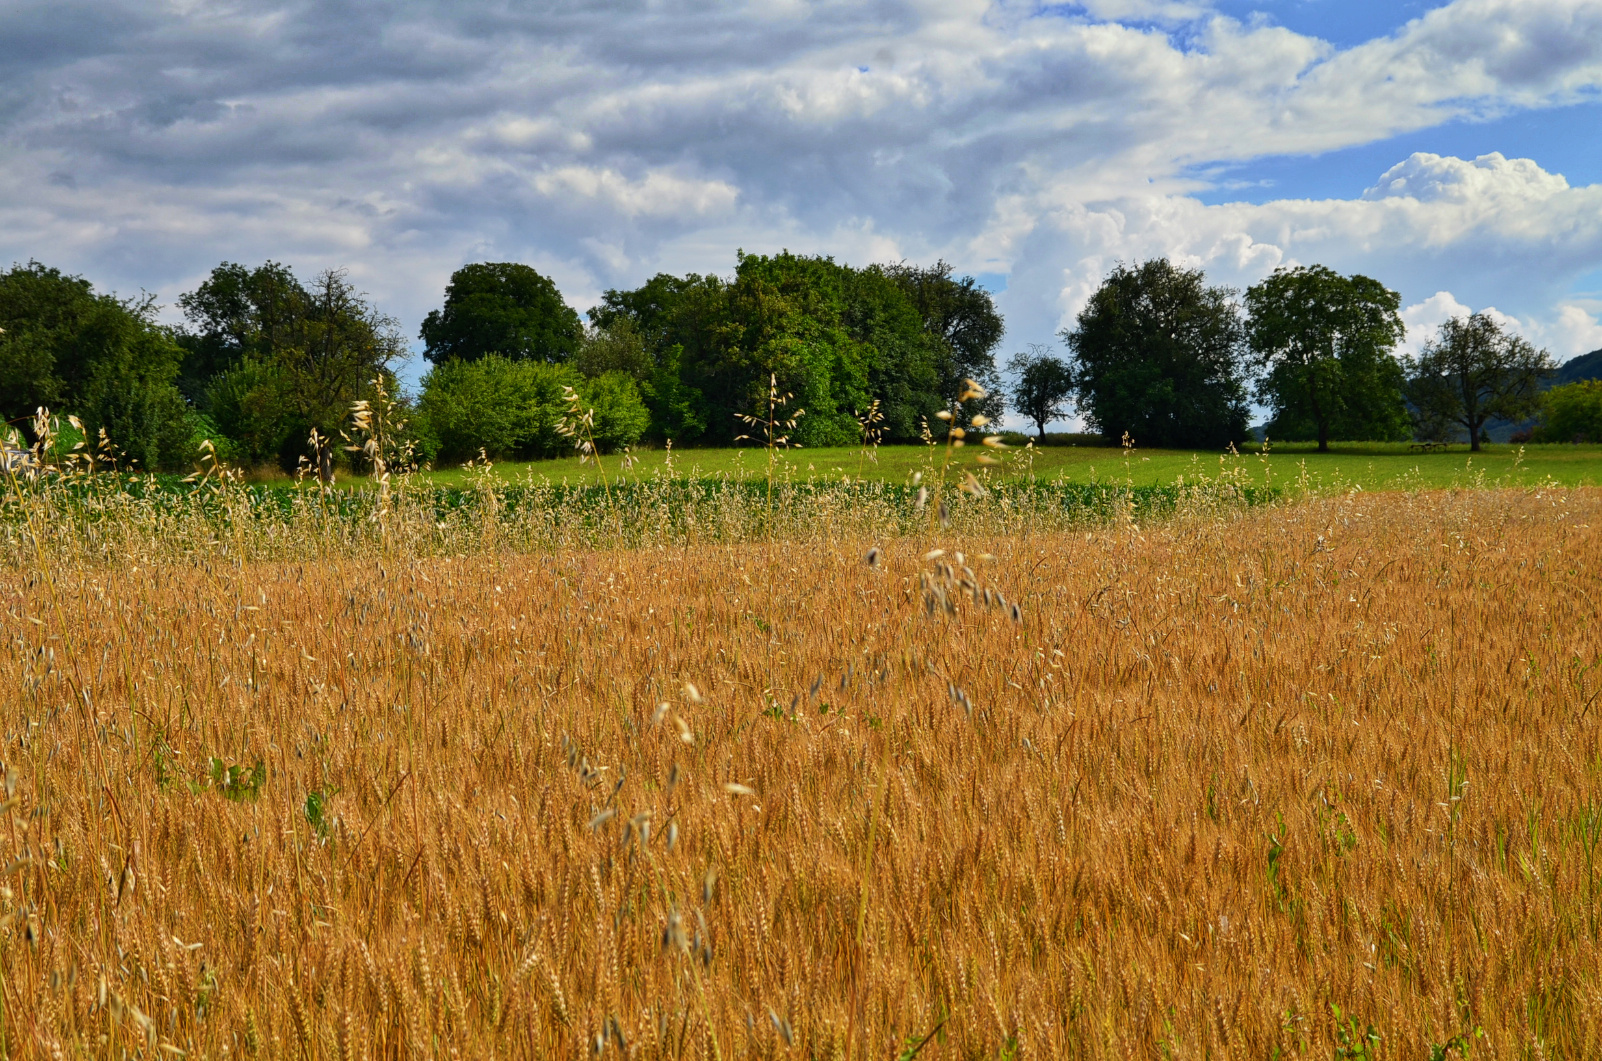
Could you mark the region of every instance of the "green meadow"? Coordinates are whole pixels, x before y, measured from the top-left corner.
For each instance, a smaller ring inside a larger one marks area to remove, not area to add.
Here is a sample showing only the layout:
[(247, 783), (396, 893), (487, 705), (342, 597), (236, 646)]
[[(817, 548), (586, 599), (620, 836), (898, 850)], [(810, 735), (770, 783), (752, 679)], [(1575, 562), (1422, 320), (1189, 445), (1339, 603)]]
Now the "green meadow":
[[(1322, 491), (1358, 488), (1369, 491), (1488, 486), (1531, 486), (1551, 482), (1571, 487), (1602, 484), (1602, 445), (1489, 445), (1476, 454), (1463, 445), (1425, 452), (1404, 443), (1343, 443), (1320, 455), (1312, 443), (1288, 443), (1247, 449), (1237, 454), (1079, 446), (1014, 447), (993, 455), (1001, 462), (982, 469), (987, 477), (1024, 477), (1080, 483), (1103, 482), (1149, 486), (1216, 477), (1224, 470), (1276, 488)], [(917, 446), (882, 446), (875, 452), (858, 448), (790, 449), (775, 453), (775, 477), (793, 480), (859, 478), (901, 482), (946, 461), (945, 449)], [(657, 476), (766, 478), (769, 455), (761, 448), (645, 450), (632, 454), (629, 468), (618, 454), (601, 458), (608, 480)], [(487, 473), (509, 482), (549, 480), (576, 484), (598, 481), (597, 465), (573, 457), (541, 461), (492, 463)], [(485, 469), (468, 467), (427, 472), (426, 476), (440, 485), (463, 485)], [(978, 471), (979, 446), (954, 451), (951, 466)]]

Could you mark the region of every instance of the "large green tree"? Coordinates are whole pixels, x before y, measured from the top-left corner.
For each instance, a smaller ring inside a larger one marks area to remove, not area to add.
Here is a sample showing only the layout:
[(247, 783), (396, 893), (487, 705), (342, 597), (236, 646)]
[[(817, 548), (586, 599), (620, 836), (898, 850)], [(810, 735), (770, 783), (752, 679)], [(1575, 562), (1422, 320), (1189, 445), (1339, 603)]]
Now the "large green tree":
[(352, 403), (365, 395), (375, 377), (391, 378), (393, 363), (404, 356), (405, 345), (396, 321), (377, 310), (340, 270), (326, 270), (304, 284), (282, 265), (270, 262), (255, 269), (224, 262), (194, 291), (180, 298), (189, 326), (181, 339), (186, 352), (184, 377), (197, 402), (248, 463), (274, 462), (291, 469), (306, 451), (310, 430), (332, 438), (347, 424)]
[(186, 353), (180, 383), (190, 400), (203, 404), (205, 389), (212, 380), (248, 359), (260, 362), (272, 362), (280, 350), (298, 341), (300, 321), (305, 317), (310, 295), (288, 267), (271, 260), (254, 269), (229, 261), (218, 265), (194, 291), (181, 295), (178, 301), (188, 324), (178, 338)]
[(1408, 393), (1421, 436), (1435, 436), (1460, 427), (1467, 433), (1472, 451), (1480, 451), (1484, 424), (1493, 419), (1520, 421), (1540, 410), (1542, 385), (1555, 374), (1557, 366), (1548, 352), (1505, 330), (1499, 322), (1483, 313), (1446, 321), (1435, 336), (1409, 364)]
[(1331, 438), (1396, 441), (1409, 437), (1411, 427), (1404, 402), (1404, 369), (1391, 353), (1406, 333), (1399, 314), (1400, 295), (1365, 275), (1342, 276), (1322, 265), (1280, 269), (1246, 292), (1249, 345), (1260, 367), (1267, 371), (1258, 388), (1258, 397), (1275, 411), (1267, 427), (1268, 436), (1289, 440), (1316, 438), (1320, 452), (1328, 451)]
[(0, 275), (0, 417), (23, 425), (39, 405), (81, 417), (93, 445), (102, 429), (127, 463), (149, 470), (183, 465), (189, 458), (193, 426), (175, 383), (183, 356), (170, 331), (155, 322), (157, 307), (151, 298), (125, 299), (97, 293), (86, 279), (31, 261)]
[(1113, 442), (1126, 432), (1141, 445), (1177, 447), (1220, 447), (1245, 438), (1247, 410), (1242, 358), (1244, 326), (1229, 288), (1208, 286), (1200, 270), (1184, 270), (1161, 258), (1133, 266), (1117, 265), (1062, 337), (1074, 355), (1077, 403), (1094, 429)]
[(552, 281), (529, 266), (516, 263), (474, 263), (454, 271), (446, 289), (443, 308), (427, 314), (419, 334), (426, 344), (425, 357), (436, 364), (455, 359), (471, 360), (493, 354), (515, 361), (532, 360), (553, 363), (565, 362), (578, 350), (584, 334), (578, 314), (568, 306)]
[(900, 262), (882, 268), (906, 294), (924, 323), (924, 330), (942, 343), (944, 356), (939, 365), (938, 393), (948, 402), (964, 390), (964, 380), (972, 379), (984, 385), (988, 397), (970, 403), (963, 410), (966, 416), (981, 412), (994, 419), (1004, 412), (1004, 399), (993, 355), (1005, 331), (1003, 318), (996, 308), (992, 296), (972, 276), (956, 277), (953, 266), (942, 260), (929, 267)]

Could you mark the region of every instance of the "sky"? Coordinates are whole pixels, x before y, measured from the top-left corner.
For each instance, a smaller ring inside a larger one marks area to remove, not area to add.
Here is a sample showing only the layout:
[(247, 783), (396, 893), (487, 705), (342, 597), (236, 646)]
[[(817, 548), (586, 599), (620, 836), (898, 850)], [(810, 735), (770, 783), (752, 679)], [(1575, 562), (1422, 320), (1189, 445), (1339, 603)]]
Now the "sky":
[(1091, 0), (1065, 4), (975, 0), (572, 0), (560, 3), (464, 0), (166, 1), (0, 0), (0, 262), (41, 260), (126, 296), (149, 290), (169, 308), (221, 261), (281, 261), (304, 275), (340, 267), (412, 336), (456, 267), (473, 260), (524, 261), (549, 274), (581, 313), (607, 288), (636, 286), (658, 272), (731, 272), (737, 251), (824, 253), (846, 262), (946, 260), (991, 288), (1008, 324), (1000, 354), (1054, 342), (1113, 265), (1164, 255), (1239, 289), (1283, 266), (1316, 263), (1373, 276), (1400, 292), (1412, 347), (1452, 314), (1489, 310), (1561, 360), (1602, 346), (1602, 0)]

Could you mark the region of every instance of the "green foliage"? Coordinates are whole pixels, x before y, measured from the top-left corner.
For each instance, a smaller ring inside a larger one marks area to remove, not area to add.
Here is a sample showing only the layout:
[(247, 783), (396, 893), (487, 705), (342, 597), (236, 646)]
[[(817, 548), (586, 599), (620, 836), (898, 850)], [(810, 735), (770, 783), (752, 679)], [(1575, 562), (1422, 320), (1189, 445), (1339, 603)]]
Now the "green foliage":
[(254, 270), (224, 262), (196, 290), (179, 298), (190, 327), (178, 339), (184, 351), (183, 378), (187, 394), (230, 441), (239, 458), (253, 465), (274, 462), (287, 470), (296, 467), (314, 427), (323, 437), (337, 437), (355, 401), (368, 396), (374, 378), (391, 379), (390, 365), (405, 353), (396, 321), (376, 310), (339, 270), (324, 271), (305, 285), (281, 264), (269, 262)]
[(1406, 333), (1399, 314), (1400, 295), (1362, 275), (1343, 277), (1324, 266), (1307, 267), (1283, 268), (1245, 293), (1249, 315), (1248, 336), (1251, 349), (1267, 373), (1258, 386), (1259, 397), (1275, 411), (1266, 429), (1269, 438), (1295, 441), (1317, 439), (1321, 451), (1327, 451), (1331, 438), (1400, 441), (1412, 435), (1403, 395), (1404, 373), (1390, 353)]
[(1557, 369), (1546, 350), (1538, 350), (1524, 338), (1506, 332), (1497, 321), (1483, 313), (1447, 321), (1418, 357), (1409, 362), (1408, 398), (1413, 403), (1416, 428), (1421, 438), (1443, 437), (1460, 427), (1467, 433), (1473, 451), (1479, 451), (1485, 424), (1493, 418), (1517, 421), (1532, 415), (1541, 405), (1541, 386)]
[(308, 823), (319, 838), (326, 838), (331, 824), (328, 815), (328, 802), (332, 794), (321, 790), (310, 790), (303, 803), (303, 813)]
[(562, 385), (578, 385), (582, 378), (571, 368), (552, 366), (533, 361), (513, 361), (495, 354), (474, 360), (453, 360), (439, 363), (425, 375), (417, 413), (422, 432), (441, 460), (458, 461), (477, 457), (481, 450), (490, 458), (551, 456), (565, 447), (556, 429), (563, 413)]
[(595, 409), (594, 439), (602, 451), (635, 444), (649, 425), (650, 416), (636, 382), (623, 372), (609, 372), (587, 380), (572, 367), (509, 359), (494, 355), (475, 360), (452, 360), (437, 365), (425, 376), (416, 418), (427, 449), (441, 460), (458, 461), (476, 458), (481, 450), (492, 459), (552, 457), (570, 447), (557, 431), (565, 410), (563, 386), (575, 388), (585, 409)]
[(227, 763), (221, 758), (211, 757), (208, 774), (212, 788), (227, 799), (234, 802), (257, 801), (267, 778), (267, 770), (263, 761), (258, 759), (252, 767)]
[(586, 329), (579, 347), (572, 360), (573, 367), (587, 377), (594, 377), (613, 372), (622, 373), (639, 383), (651, 379), (654, 367), (653, 361), (642, 336), (629, 318), (624, 317), (605, 327), (597, 326)]
[(978, 414), (997, 419), (1004, 411), (1004, 400), (992, 353), (1003, 335), (1005, 325), (989, 293), (972, 277), (953, 278), (953, 267), (942, 260), (924, 268), (903, 262), (881, 268), (903, 293), (923, 322), (923, 332), (937, 340), (939, 353), (935, 391), (943, 404), (963, 391), (965, 380), (974, 380), (986, 391), (986, 397), (961, 404), (960, 415), (963, 422)]
[[(771, 379), (805, 411), (794, 441), (809, 447), (850, 443), (860, 436), (855, 414), (878, 399), (887, 440), (914, 440), (922, 423), (958, 394), (964, 375), (980, 379), (995, 375), (990, 352), (1000, 335), (1001, 323), (988, 294), (968, 279), (954, 280), (944, 263), (925, 270), (906, 266), (851, 268), (827, 258), (785, 254), (771, 256), (741, 255), (733, 278), (659, 275), (634, 291), (609, 291), (589, 314), (599, 332), (594, 353), (583, 351), (585, 365), (631, 370), (650, 410), (654, 437), (723, 444), (739, 433), (738, 416), (763, 407)], [(637, 335), (650, 368), (632, 368), (626, 345)]]
[(1268, 837), (1266, 880), (1270, 897), (1281, 912), (1292, 912), (1294, 904), (1284, 873), (1283, 861), (1285, 852), (1284, 842), (1286, 834), (1286, 827), (1282, 816), (1278, 816), (1277, 831)]
[(1360, 1030), (1354, 1018), (1344, 1015), (1339, 1006), (1331, 1002), (1331, 1008), (1335, 1023), (1335, 1057), (1344, 1061), (1373, 1061), (1378, 1055), (1378, 1047), (1382, 1038), (1371, 1023)]
[(634, 379), (623, 371), (610, 371), (582, 382), (576, 388), (585, 408), (592, 408), (595, 414), (594, 441), (602, 452), (615, 451), (637, 443), (649, 426), (650, 416)]
[(1107, 277), (1077, 318), (1075, 327), (1061, 334), (1074, 355), (1076, 389), (1080, 407), (1103, 436), (1114, 441), (1127, 432), (1140, 446), (1221, 448), (1246, 437), (1247, 409), (1240, 354), (1245, 330), (1228, 288), (1206, 286), (1200, 270), (1183, 270), (1161, 258), (1132, 267), (1119, 264)]
[(704, 400), (701, 391), (683, 382), (683, 346), (676, 343), (660, 353), (648, 380), (641, 384), (641, 391), (649, 411), (653, 434), (664, 439), (694, 439), (703, 435), (708, 425), (704, 417)]
[(300, 322), (307, 314), (308, 292), (285, 265), (270, 261), (253, 270), (227, 261), (214, 268), (204, 282), (178, 299), (189, 326), (178, 338), (186, 354), (179, 384), (188, 399), (204, 406), (206, 390), (214, 380), (248, 360), (271, 365), (281, 351), (296, 344)]
[(299, 451), (304, 439), (300, 424), (284, 416), (280, 390), (280, 378), (273, 366), (251, 357), (247, 357), (209, 381), (202, 395), (202, 404), (220, 432), (229, 439), (239, 460), (251, 465), (280, 462), (285, 454)]
[(92, 444), (103, 429), (121, 454), (122, 462), (150, 470), (182, 466), (189, 457), (185, 406), (175, 385), (183, 355), (169, 330), (156, 324), (154, 299), (123, 300), (95, 293), (88, 281), (30, 261), (0, 275), (0, 419), (15, 421), (32, 414), (41, 404), (61, 413), (74, 413), (82, 419)]
[(1574, 442), (1578, 443), (1602, 441), (1602, 380), (1586, 380), (1552, 388), (1543, 394), (1541, 422), (1534, 432), (1533, 442)]
[(1018, 375), (1018, 382), (1013, 394), (1013, 408), (1036, 424), (1039, 441), (1043, 443), (1046, 437), (1045, 425), (1066, 414), (1074, 383), (1070, 366), (1048, 353), (1046, 347), (1035, 344), (1026, 352), (1015, 355), (1008, 363), (1008, 369)]
[(552, 281), (529, 266), (515, 263), (475, 263), (454, 271), (445, 293), (444, 308), (428, 313), (419, 333), (427, 345), (425, 357), (437, 364), (453, 360), (474, 360), (495, 354), (512, 361), (566, 362), (579, 349), (584, 332), (577, 313), (567, 305)]

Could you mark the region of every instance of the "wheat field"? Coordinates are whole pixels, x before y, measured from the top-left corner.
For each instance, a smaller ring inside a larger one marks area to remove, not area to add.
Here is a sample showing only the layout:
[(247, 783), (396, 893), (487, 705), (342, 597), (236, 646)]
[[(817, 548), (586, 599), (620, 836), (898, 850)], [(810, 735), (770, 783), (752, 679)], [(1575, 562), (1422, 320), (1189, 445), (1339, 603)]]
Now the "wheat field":
[(1222, 514), (1031, 533), (415, 556), (386, 553), (305, 562), (21, 563), (0, 571), (1, 955), (4, 1057), (553, 1058), (1601, 1057), (1602, 795), (1599, 494), (1549, 489), (1343, 496)]

